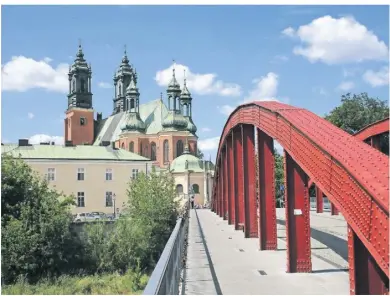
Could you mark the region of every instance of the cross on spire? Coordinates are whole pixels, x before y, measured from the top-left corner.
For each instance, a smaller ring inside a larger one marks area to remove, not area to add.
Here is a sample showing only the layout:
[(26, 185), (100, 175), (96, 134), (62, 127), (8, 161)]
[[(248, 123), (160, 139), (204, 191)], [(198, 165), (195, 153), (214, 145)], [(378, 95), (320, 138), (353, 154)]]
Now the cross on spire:
[(81, 38), (79, 38), (78, 41), (79, 44), (78, 45), (79, 48), (81, 48)]
[(127, 55), (127, 47), (125, 43), (124, 48), (124, 54)]
[(173, 59), (173, 76), (175, 76), (175, 67), (176, 63), (175, 59)]

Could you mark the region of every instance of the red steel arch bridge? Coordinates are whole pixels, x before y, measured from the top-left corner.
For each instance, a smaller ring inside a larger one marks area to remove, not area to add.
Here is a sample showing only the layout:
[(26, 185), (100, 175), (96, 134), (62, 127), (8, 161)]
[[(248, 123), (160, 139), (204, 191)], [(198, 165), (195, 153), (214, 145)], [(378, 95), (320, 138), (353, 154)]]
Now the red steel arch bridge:
[(379, 147), (378, 136), (389, 131), (389, 119), (382, 120), (367, 127), (354, 135), (350, 135), (310, 111), (277, 102), (253, 102), (238, 106), (228, 118), (221, 135), (217, 156), (212, 198), (212, 210), (225, 219), (237, 229), (244, 231), (245, 237), (259, 237), (259, 250), (276, 250), (277, 246), (274, 174), (274, 140), (278, 141), (284, 149), (284, 162), (285, 182), (284, 186), (287, 242), (287, 273), (312, 272), (310, 237), (310, 210), (309, 189), (312, 184), (316, 185), (317, 199), (317, 212), (324, 193), (332, 204), (333, 212), (340, 211), (348, 224), (348, 256), (350, 280), (350, 294), (388, 294), (389, 268), (389, 157), (375, 148)]

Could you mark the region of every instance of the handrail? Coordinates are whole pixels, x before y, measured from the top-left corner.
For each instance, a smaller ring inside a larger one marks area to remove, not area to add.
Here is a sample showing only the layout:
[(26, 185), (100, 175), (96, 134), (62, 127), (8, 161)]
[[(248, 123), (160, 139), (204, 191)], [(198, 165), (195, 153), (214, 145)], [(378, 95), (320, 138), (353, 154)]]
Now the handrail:
[(178, 295), (182, 258), (181, 258), (184, 248), (185, 234), (188, 227), (188, 219), (187, 215), (183, 215), (183, 217), (179, 218), (168, 240), (157, 264), (144, 290), (143, 295)]

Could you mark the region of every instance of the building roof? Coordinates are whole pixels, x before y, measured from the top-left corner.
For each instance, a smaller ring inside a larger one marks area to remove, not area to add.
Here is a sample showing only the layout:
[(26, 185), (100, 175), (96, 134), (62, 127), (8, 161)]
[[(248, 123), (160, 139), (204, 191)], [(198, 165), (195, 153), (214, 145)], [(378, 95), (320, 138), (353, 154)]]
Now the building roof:
[(183, 154), (173, 160), (169, 169), (171, 173), (182, 173), (190, 171), (196, 173), (201, 173), (207, 171), (211, 172), (215, 169), (214, 168), (211, 162), (202, 160), (199, 158), (189, 153), (188, 148), (187, 146)]
[[(162, 121), (168, 113), (168, 109), (161, 99), (158, 99), (144, 104), (140, 104), (139, 109), (139, 113), (142, 120), (146, 126), (145, 134), (156, 134), (163, 130)], [(103, 141), (107, 141), (114, 142), (119, 138), (119, 134), (122, 132), (121, 128), (124, 123), (125, 125), (126, 117), (127, 112), (121, 112), (110, 116), (104, 120), (104, 124), (99, 125), (98, 133), (93, 145), (100, 145)]]
[(1, 153), (8, 153), (15, 157), (19, 156), (23, 159), (46, 159), (69, 160), (101, 160), (124, 161), (149, 161), (149, 159), (123, 149), (114, 149), (109, 146), (92, 146), (88, 145), (72, 146), (68, 147), (55, 145), (42, 145), (20, 146), (13, 144), (5, 144), (1, 146), (2, 149)]

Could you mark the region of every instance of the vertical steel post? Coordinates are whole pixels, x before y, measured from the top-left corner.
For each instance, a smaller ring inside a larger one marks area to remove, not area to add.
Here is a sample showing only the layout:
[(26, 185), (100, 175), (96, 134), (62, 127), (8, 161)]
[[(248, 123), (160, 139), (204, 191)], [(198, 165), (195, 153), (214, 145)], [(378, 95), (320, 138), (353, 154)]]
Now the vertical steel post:
[(234, 167), (234, 187), (235, 191), (234, 195), (235, 199), (235, 212), (236, 216), (235, 223), (235, 229), (238, 230), (238, 229), (243, 230), (245, 213), (244, 210), (244, 189), (243, 180), (244, 172), (243, 161), (242, 154), (243, 156), (242, 133), (242, 127), (238, 125), (233, 131), (233, 149), (234, 155), (233, 159)]
[(223, 159), (222, 158), (223, 164), (223, 197), (224, 203), (223, 205), (224, 209), (223, 216), (223, 220), (227, 220), (228, 218), (229, 213), (228, 194), (228, 189), (227, 174), (228, 176), (227, 167), (227, 150), (226, 143), (225, 146), (223, 148), (223, 155), (222, 153)]
[(255, 150), (255, 146), (254, 127), (251, 125), (246, 125), (246, 124), (242, 126), (243, 130), (243, 161), (245, 169), (244, 170), (244, 202), (245, 210), (244, 229), (245, 237), (258, 237), (258, 226), (257, 211), (256, 188), (256, 171)]
[(234, 224), (235, 222), (235, 205), (234, 200), (235, 202), (234, 195), (234, 171), (233, 156), (234, 158), (233, 151), (233, 136), (231, 133), (227, 138), (227, 169), (228, 177), (227, 181), (228, 187), (228, 209), (229, 213), (228, 218), (228, 224)]
[(338, 209), (335, 207), (333, 203), (331, 203), (331, 215), (338, 215), (339, 213)]
[(258, 146), (258, 158), (259, 176), (258, 180), (259, 184), (259, 230), (260, 250), (277, 250), (277, 238), (276, 215), (275, 183), (275, 172), (274, 168), (275, 164), (274, 155), (274, 143), (272, 138), (260, 130), (257, 130), (258, 138), (257, 136)]
[(348, 258), (349, 264), (350, 286), (350, 295), (388, 295), (389, 291), (389, 280), (384, 272), (380, 268), (365, 246), (354, 232), (352, 228), (348, 225)]
[(285, 150), (284, 164), (285, 168), (285, 178), (286, 182), (285, 189), (286, 219), (287, 249), (287, 272), (291, 273), (300, 272), (312, 272), (310, 233), (310, 204), (308, 188), (308, 178), (304, 171), (299, 166)]
[(321, 189), (317, 186), (315, 186), (316, 194), (316, 212), (319, 213), (323, 213), (323, 193)]

